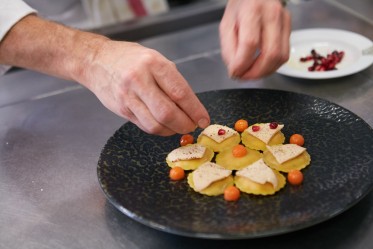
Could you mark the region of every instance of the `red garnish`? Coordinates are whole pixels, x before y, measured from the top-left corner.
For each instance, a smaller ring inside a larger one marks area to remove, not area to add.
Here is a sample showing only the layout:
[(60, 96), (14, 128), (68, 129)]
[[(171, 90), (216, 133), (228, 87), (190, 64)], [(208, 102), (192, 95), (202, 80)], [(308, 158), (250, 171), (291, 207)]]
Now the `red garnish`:
[(301, 62), (313, 61), (313, 65), (308, 68), (308, 71), (325, 71), (336, 70), (336, 64), (340, 62), (343, 59), (344, 55), (344, 51), (338, 51), (334, 50), (333, 52), (329, 54), (325, 57), (317, 53), (315, 49), (312, 49), (310, 55), (303, 57), (299, 58)]
[(223, 135), (227, 132), (223, 129), (219, 129), (218, 131), (218, 135)]
[(237, 187), (233, 186), (231, 186), (227, 187), (224, 191), (224, 199), (227, 201), (237, 201), (240, 197), (240, 191)]
[(176, 167), (171, 168), (169, 172), (169, 176), (171, 179), (172, 180), (176, 181), (181, 180), (185, 177), (185, 173), (184, 169), (179, 166), (174, 166)]
[(253, 127), (252, 125), (252, 131), (256, 132), (260, 130), (260, 126), (258, 126), (254, 125)]
[(180, 141), (180, 145), (183, 146), (187, 145), (188, 144), (192, 144), (194, 141), (194, 137), (190, 134), (185, 134), (181, 136)]
[(237, 145), (232, 148), (232, 155), (235, 157), (241, 157), (245, 156), (248, 152), (245, 146), (240, 144)]
[(270, 128), (272, 129), (276, 129), (278, 127), (278, 123), (276, 122), (271, 122), (269, 125)]

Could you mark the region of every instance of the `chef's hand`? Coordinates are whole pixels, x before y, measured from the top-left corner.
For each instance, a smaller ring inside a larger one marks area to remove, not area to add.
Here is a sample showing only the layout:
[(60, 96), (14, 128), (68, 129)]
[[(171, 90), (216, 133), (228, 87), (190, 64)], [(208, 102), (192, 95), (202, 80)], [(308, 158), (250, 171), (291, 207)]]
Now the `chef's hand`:
[(222, 56), (227, 66), (229, 75), (233, 78), (246, 79), (257, 79), (275, 72), (280, 66), (288, 60), (289, 56), (289, 40), (291, 29), (291, 18), (289, 12), (284, 8), (279, 0), (229, 0), (224, 15), (220, 24), (220, 36), (222, 52)]
[(136, 43), (114, 41), (100, 35), (71, 28), (41, 18), (33, 14), (23, 18), (12, 27), (0, 44), (0, 64), (17, 66), (38, 71), (58, 77), (78, 82), (91, 90), (108, 109), (120, 116), (132, 122), (147, 133), (165, 136), (177, 133), (183, 134), (193, 131), (197, 126), (204, 128), (209, 124), (210, 120), (208, 113), (174, 64), (156, 51), (142, 46)]
[(84, 80), (89, 88), (108, 109), (120, 116), (132, 122), (147, 133), (165, 136), (177, 133), (183, 134), (191, 132), (198, 126), (204, 128), (209, 124), (210, 120), (209, 115), (186, 81), (176, 68), (175, 64), (167, 59), (156, 51), (142, 46), (136, 43), (114, 41), (108, 40), (100, 47), (94, 61), (85, 74), (87, 78)]

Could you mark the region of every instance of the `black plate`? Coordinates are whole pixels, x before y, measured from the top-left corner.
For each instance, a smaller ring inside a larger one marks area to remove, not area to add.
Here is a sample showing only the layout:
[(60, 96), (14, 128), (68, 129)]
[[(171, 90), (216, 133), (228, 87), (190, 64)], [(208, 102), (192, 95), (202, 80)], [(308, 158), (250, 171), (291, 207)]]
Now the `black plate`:
[[(278, 121), (285, 124), (283, 132), (287, 138), (294, 133), (303, 134), (306, 141), (305, 145), (312, 159), (311, 165), (304, 170), (305, 180), (301, 186), (295, 187), (288, 184), (274, 196), (262, 197), (245, 194), (236, 202), (226, 202), (222, 196), (210, 197), (201, 195), (193, 191), (187, 184), (186, 180), (175, 182), (171, 181), (168, 176), (169, 168), (165, 162), (166, 155), (172, 150), (179, 146), (180, 135), (168, 137), (159, 137), (146, 134), (130, 123), (124, 124), (108, 141), (102, 151), (98, 164), (98, 178), (102, 188), (109, 201), (122, 212), (131, 218), (148, 226), (170, 233), (193, 237), (221, 239), (233, 239), (263, 237), (295, 231), (327, 220), (346, 210), (363, 198), (373, 188), (373, 129), (359, 117), (342, 107), (325, 100), (305, 95), (282, 91), (258, 89), (240, 89), (215, 91), (198, 94), (199, 98), (205, 105), (211, 115), (212, 123), (224, 124), (233, 127), (235, 121), (241, 118), (247, 119), (249, 123)], [(194, 135), (197, 136), (202, 130), (197, 130)]]

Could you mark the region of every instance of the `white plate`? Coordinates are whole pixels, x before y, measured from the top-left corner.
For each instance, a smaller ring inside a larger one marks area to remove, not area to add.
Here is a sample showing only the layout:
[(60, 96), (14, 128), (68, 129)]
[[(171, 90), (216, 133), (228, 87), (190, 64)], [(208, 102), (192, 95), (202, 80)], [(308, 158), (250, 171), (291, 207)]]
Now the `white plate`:
[[(359, 34), (343, 30), (317, 28), (315, 29), (309, 29), (293, 31), (290, 38), (291, 48), (289, 61), (282, 66), (277, 72), (284, 75), (301, 78), (314, 79), (325, 79), (345, 76), (353, 74), (365, 69), (373, 63), (373, 55), (362, 55), (362, 50), (373, 45), (373, 42), (369, 39)], [(334, 50), (341, 50), (345, 52), (344, 57), (341, 62), (337, 64), (337, 70), (318, 72), (309, 72), (307, 68), (312, 65), (312, 61), (306, 63), (298, 61), (300, 58), (310, 54), (311, 49), (315, 49), (320, 54), (324, 56)]]

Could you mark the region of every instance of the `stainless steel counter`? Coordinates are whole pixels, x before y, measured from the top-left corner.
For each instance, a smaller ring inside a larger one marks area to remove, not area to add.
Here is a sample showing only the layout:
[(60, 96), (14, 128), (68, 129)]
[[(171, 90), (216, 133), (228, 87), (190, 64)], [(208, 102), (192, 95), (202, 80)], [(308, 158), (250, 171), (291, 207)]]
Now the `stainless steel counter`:
[[(96, 173), (96, 167), (100, 152), (107, 140), (125, 121), (111, 113), (100, 104), (93, 94), (76, 84), (26, 70), (21, 70), (0, 77), (0, 248), (18, 249), (25, 248), (67, 248), (71, 249), (80, 248), (219, 248), (330, 248), (370, 248), (373, 243), (373, 193), (369, 194), (359, 203), (339, 216), (318, 225), (296, 232), (273, 237), (249, 240), (221, 241), (187, 238), (161, 232), (137, 223), (116, 210), (106, 199), (99, 186)], [(232, 88), (260, 88), (279, 89), (308, 94), (324, 98), (343, 106), (363, 118), (369, 125), (373, 126), (373, 67), (351, 76), (328, 80), (305, 80), (286, 77), (276, 74), (261, 80), (238, 83), (229, 79), (219, 54), (218, 23), (211, 23), (185, 30), (142, 40), (142, 44), (158, 50), (177, 63), (178, 67), (196, 92)], [(289, 7), (293, 14), (293, 29), (324, 27), (352, 30), (373, 40), (373, 26), (369, 15), (373, 10), (372, 1), (355, 1), (353, 6), (346, 5), (347, 1), (311, 1)]]

